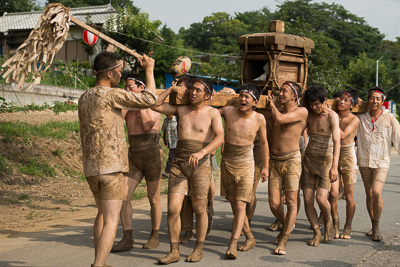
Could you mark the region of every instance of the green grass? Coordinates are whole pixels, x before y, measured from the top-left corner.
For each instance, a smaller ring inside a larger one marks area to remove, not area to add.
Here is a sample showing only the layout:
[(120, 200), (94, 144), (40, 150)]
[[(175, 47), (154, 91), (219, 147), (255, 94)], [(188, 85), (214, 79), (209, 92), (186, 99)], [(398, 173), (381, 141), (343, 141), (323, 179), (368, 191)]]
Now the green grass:
[(7, 165), (5, 160), (6, 158), (0, 154), (0, 175), (4, 175), (3, 174), (8, 172), (9, 168), (9, 166)]
[(143, 198), (147, 196), (147, 191), (137, 190), (136, 189), (131, 199), (132, 200), (138, 200)]
[(65, 152), (61, 147), (59, 147), (54, 151), (52, 153), (53, 155), (59, 157), (61, 159)]
[(18, 199), (21, 200), (26, 200), (30, 199), (29, 195), (27, 194), (20, 194), (22, 195), (18, 196)]
[(47, 160), (39, 161), (35, 158), (31, 157), (25, 153), (24, 153), (20, 155), (20, 159), (19, 159), (22, 165), (19, 169), (21, 173), (34, 176), (43, 178), (46, 176), (54, 177), (56, 173), (54, 168), (49, 165)]
[(0, 122), (0, 134), (2, 134), (6, 140), (12, 140), (12, 137), (24, 137), (25, 142), (31, 140), (25, 138), (40, 137), (55, 139), (65, 139), (68, 134), (74, 132), (79, 134), (79, 122), (77, 121), (72, 122), (56, 121), (51, 121), (49, 122), (35, 125), (31, 125), (27, 123), (15, 122)]

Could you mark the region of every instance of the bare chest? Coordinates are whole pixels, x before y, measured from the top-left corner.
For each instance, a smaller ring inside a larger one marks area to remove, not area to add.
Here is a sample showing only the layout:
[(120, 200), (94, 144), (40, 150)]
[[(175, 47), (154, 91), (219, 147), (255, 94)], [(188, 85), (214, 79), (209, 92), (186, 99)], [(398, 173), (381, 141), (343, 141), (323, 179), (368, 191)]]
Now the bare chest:
[(328, 119), (328, 115), (324, 115), (326, 114), (322, 115), (313, 115), (309, 116), (308, 120), (309, 126), (309, 134), (315, 134), (330, 135), (332, 132), (330, 124)]
[(202, 134), (206, 134), (209, 130), (211, 127), (211, 117), (205, 112), (188, 112), (188, 113), (180, 115), (179, 116), (179, 131), (182, 133), (190, 134), (191, 133)]

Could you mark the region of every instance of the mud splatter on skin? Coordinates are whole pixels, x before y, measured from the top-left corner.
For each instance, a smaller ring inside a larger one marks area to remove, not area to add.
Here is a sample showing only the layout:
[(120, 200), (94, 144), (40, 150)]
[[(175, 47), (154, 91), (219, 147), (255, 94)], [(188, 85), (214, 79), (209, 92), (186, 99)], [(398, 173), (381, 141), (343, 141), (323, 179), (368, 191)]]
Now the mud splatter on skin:
[(200, 132), (203, 132), (203, 129), (200, 129)]

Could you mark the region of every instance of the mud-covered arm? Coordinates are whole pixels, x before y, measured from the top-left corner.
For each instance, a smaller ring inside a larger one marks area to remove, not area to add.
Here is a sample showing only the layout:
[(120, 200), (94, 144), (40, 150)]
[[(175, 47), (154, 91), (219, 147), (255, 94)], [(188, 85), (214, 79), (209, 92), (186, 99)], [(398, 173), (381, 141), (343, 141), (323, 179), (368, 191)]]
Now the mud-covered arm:
[(299, 122), (305, 119), (308, 114), (307, 109), (305, 108), (299, 108), (291, 112), (285, 114), (281, 113), (275, 105), (274, 96), (273, 97), (272, 95), (267, 97), (269, 101), (271, 109), (271, 114), (273, 119), (279, 124), (288, 124), (292, 123)]
[(148, 108), (153, 107), (156, 102), (156, 96), (151, 92), (147, 88), (141, 91), (136, 93), (130, 92), (117, 88), (113, 88), (111, 100), (111, 105), (115, 108), (126, 110), (136, 110)]
[(197, 153), (191, 155), (189, 159), (189, 164), (192, 166), (197, 166), (200, 159), (202, 159), (205, 155), (209, 154), (215, 150), (216, 150), (223, 144), (224, 140), (224, 132), (223, 128), (221, 115), (217, 109), (212, 109), (212, 118), (211, 125), (214, 136), (213, 140), (205, 147), (200, 151)]
[(261, 172), (261, 176), (262, 182), (268, 181), (267, 180), (269, 176), (269, 149), (267, 137), (267, 132), (266, 121), (264, 117), (262, 116), (256, 116), (259, 118), (257, 118), (259, 122), (260, 128), (259, 126), (258, 135), (259, 137), (261, 150), (263, 162), (264, 166), (262, 171)]
[(341, 140), (344, 140), (346, 138), (358, 128), (360, 120), (356, 117), (353, 117), (352, 121), (350, 122), (344, 130), (344, 131), (340, 129), (341, 136)]
[(329, 120), (331, 125), (333, 141), (334, 145), (333, 158), (332, 165), (330, 173), (330, 178), (331, 182), (333, 182), (337, 180), (338, 176), (338, 163), (340, 152), (341, 142), (340, 135), (339, 118), (337, 114), (337, 113), (332, 111), (329, 115)]
[(155, 61), (154, 59), (147, 56), (144, 53), (142, 59), (138, 58), (137, 59), (139, 62), (141, 67), (144, 69), (146, 78), (146, 86), (152, 93), (156, 95), (156, 86), (154, 76), (154, 69)]

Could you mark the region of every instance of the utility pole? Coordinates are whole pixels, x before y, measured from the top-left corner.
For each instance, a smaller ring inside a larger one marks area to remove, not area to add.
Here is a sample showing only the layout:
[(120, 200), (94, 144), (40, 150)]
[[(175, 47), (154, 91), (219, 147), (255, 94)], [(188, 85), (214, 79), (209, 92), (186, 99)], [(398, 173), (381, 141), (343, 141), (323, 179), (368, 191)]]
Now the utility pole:
[(384, 54), (379, 60), (376, 60), (376, 86), (378, 86), (378, 79), (379, 65), (379, 61), (383, 58)]

